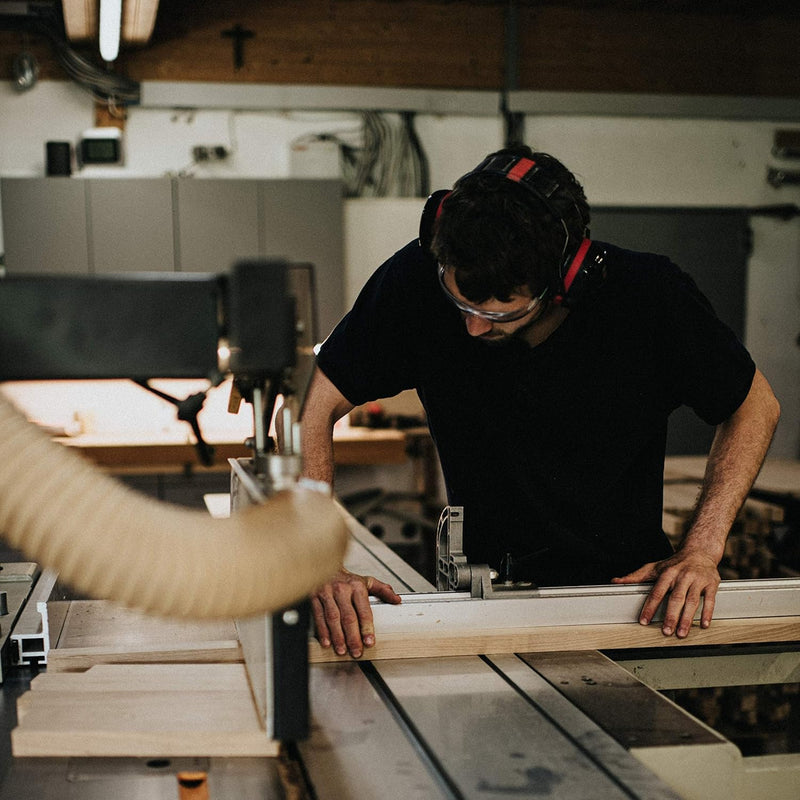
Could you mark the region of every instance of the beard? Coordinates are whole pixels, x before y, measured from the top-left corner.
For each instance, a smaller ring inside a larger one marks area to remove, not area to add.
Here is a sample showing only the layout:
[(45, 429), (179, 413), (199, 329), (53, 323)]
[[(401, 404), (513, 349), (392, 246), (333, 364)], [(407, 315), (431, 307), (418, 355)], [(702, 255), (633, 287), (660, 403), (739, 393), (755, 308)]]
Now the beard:
[(495, 347), (508, 345), (510, 343), (518, 341), (526, 341), (528, 331), (539, 321), (539, 317), (535, 317), (534, 319), (511, 331), (492, 330), (478, 337), (479, 341), (486, 343), (487, 345)]

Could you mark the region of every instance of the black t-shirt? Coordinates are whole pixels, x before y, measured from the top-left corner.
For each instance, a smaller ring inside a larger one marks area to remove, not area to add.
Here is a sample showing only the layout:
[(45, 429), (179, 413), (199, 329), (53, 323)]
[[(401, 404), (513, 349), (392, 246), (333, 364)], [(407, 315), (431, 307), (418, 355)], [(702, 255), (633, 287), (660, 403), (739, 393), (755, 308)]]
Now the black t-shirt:
[(512, 554), (515, 580), (530, 579), (541, 585), (604, 583), (672, 552), (661, 526), (663, 473), (667, 420), (672, 411), (685, 403), (710, 425), (721, 423), (739, 407), (749, 391), (755, 367), (747, 351), (715, 314), (690, 277), (664, 257), (627, 251), (603, 243), (608, 278), (541, 344), (533, 348), (521, 340), (493, 346), (468, 335), (460, 313), (441, 292), (432, 258), (413, 241), (381, 266), (368, 281), (354, 305), (322, 346), (317, 365), (351, 403), (359, 404), (414, 388), (421, 398), (442, 465), (449, 504), (464, 506), (464, 549), (469, 561), (499, 568), (505, 554)]

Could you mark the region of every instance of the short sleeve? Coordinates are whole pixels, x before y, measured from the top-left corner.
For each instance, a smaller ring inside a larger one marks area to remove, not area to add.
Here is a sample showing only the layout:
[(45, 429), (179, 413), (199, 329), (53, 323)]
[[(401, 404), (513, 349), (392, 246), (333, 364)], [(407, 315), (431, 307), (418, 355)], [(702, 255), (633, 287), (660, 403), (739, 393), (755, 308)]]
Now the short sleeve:
[(352, 307), (321, 346), (317, 358), (317, 365), (351, 403), (358, 405), (371, 400), (392, 396), (415, 385), (419, 351), (424, 342), (430, 278), (435, 269), (416, 241), (399, 251), (379, 268), (366, 283)]
[(656, 316), (660, 323), (660, 339), (667, 376), (678, 403), (690, 406), (702, 420), (711, 425), (717, 425), (731, 416), (747, 397), (755, 372), (755, 365), (749, 353), (733, 331), (716, 314), (710, 303), (691, 277), (667, 261), (667, 266), (658, 270), (658, 277), (653, 286), (652, 300)]

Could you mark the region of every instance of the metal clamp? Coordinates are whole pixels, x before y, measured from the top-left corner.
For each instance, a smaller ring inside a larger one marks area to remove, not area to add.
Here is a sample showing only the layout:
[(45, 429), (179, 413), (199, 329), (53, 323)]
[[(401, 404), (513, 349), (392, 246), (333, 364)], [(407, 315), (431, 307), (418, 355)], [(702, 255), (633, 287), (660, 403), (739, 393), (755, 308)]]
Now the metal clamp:
[(484, 564), (479, 565), (469, 564), (463, 550), (463, 506), (446, 506), (442, 512), (437, 528), (436, 543), (437, 589), (441, 591), (464, 591), (468, 589), (472, 598), (488, 598), (492, 593), (492, 571), (488, 565)]

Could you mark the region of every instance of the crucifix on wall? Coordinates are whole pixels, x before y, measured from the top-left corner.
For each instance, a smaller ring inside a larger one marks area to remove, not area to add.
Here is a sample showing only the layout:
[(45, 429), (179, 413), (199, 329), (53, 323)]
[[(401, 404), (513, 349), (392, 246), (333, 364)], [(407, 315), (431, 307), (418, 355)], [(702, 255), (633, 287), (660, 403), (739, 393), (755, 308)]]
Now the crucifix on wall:
[(236, 23), (233, 27), (222, 32), (222, 36), (232, 39), (233, 51), (234, 68), (237, 72), (244, 64), (244, 41), (255, 36), (254, 31), (244, 28), (240, 23)]

